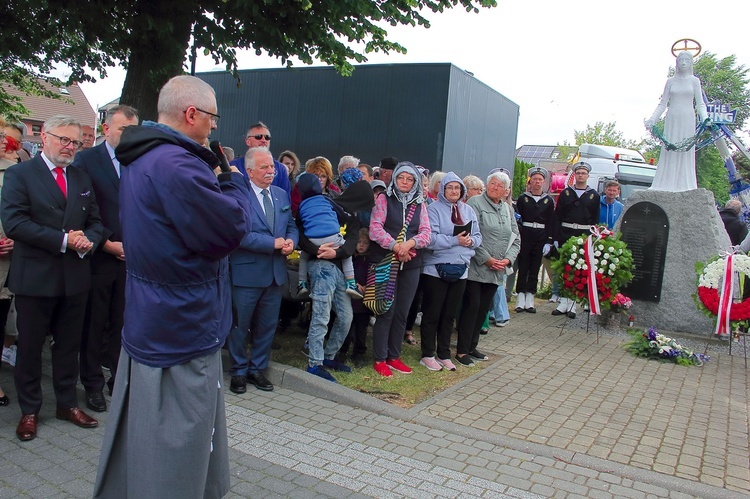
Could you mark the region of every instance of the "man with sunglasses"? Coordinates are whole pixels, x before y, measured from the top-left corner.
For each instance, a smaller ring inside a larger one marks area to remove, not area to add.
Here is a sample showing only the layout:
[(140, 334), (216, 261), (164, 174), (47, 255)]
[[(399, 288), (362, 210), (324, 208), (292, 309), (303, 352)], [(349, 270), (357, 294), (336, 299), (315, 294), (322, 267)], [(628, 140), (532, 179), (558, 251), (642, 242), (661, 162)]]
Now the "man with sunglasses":
[[(270, 149), (271, 137), (270, 131), (264, 123), (260, 121), (250, 126), (246, 134), (245, 142), (248, 147), (248, 150), (260, 147)], [(281, 188), (291, 195), (291, 185), (286, 167), (278, 161), (274, 160), (275, 177), (271, 184)], [(236, 166), (249, 182), (249, 179), (245, 165), (245, 156), (243, 155), (230, 162), (230, 165)]]
[(16, 299), (18, 339), (16, 364), (14, 375), (22, 417), (16, 429), (17, 437), (23, 441), (35, 439), (37, 432), (38, 415), (42, 404), (42, 350), (48, 333), (52, 334), (52, 377), (57, 406), (56, 417), (84, 428), (95, 428), (99, 423), (79, 408), (76, 389), (79, 367), (79, 352), (88, 292), (91, 285), (90, 253), (102, 238), (103, 229), (90, 176), (81, 170), (69, 167), (82, 144), (81, 123), (69, 116), (58, 115), (51, 118), (44, 124), (41, 136), (43, 147), (41, 155), (12, 167), (5, 173), (0, 214), (6, 235), (14, 241), (8, 284)]

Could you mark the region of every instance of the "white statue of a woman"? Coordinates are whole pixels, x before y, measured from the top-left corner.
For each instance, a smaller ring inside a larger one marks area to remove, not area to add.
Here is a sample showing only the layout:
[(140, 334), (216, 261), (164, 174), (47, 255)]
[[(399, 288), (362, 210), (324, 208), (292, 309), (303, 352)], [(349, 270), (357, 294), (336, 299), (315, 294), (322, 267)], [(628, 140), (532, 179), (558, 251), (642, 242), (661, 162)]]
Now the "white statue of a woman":
[[(650, 130), (667, 108), (663, 137), (670, 143), (676, 144), (694, 136), (696, 129), (696, 111), (701, 122), (707, 118), (706, 106), (703, 100), (700, 80), (693, 75), (693, 56), (685, 50), (676, 57), (676, 74), (668, 79), (659, 104), (650, 118), (645, 121), (646, 128)], [(697, 189), (694, 146), (687, 151), (671, 150), (662, 145), (658, 166), (651, 189), (665, 191), (684, 191)]]

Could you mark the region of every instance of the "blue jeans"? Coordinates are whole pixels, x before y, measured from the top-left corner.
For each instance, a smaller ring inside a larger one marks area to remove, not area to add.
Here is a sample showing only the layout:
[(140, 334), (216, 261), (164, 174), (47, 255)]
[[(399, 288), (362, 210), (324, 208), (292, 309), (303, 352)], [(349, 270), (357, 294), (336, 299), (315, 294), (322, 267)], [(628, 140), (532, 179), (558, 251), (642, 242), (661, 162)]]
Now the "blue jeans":
[[(333, 359), (348, 335), (353, 316), (350, 297), (346, 293), (346, 281), (342, 272), (332, 261), (316, 259), (310, 262), (308, 273), (310, 285), (310, 296), (312, 303), (312, 316), (308, 332), (309, 366), (321, 365), (324, 359)], [(337, 315), (324, 350), (324, 341), (332, 307)]]
[(498, 287), (493, 299), (492, 315), (497, 323), (510, 319), (506, 296), (505, 282)]

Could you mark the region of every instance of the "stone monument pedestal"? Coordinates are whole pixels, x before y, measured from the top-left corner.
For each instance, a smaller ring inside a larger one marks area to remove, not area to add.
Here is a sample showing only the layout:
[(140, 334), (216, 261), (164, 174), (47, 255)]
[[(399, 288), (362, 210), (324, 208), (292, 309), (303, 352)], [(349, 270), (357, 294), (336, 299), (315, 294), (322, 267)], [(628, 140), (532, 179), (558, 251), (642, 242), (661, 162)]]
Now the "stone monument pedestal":
[[(628, 229), (623, 223), (628, 213), (637, 203), (646, 202), (654, 203), (664, 210), (668, 220), (668, 230), (666, 254), (659, 302), (634, 299), (631, 311), (635, 317), (636, 326), (646, 328), (653, 326), (658, 330), (664, 330), (709, 335), (713, 332), (716, 323), (698, 310), (693, 297), (697, 290), (696, 262), (706, 260), (730, 248), (731, 244), (715, 205), (713, 193), (703, 188), (695, 190), (678, 192), (643, 190), (634, 192), (626, 201), (624, 211), (615, 228), (623, 233), (623, 240)], [(647, 252), (652, 248), (645, 247), (642, 251)]]

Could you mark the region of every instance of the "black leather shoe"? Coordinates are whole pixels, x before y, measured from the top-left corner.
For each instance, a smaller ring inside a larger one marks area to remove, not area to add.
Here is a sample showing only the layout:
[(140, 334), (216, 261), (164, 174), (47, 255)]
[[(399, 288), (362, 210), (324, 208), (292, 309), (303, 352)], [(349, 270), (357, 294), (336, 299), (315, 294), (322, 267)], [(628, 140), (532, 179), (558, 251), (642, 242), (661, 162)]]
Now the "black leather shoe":
[(525, 309), (521, 307), (516, 307), (515, 311), (517, 312), (515, 313), (521, 313), (525, 311)]
[(245, 376), (237, 375), (239, 376), (232, 376), (230, 383), (230, 391), (236, 394), (241, 394), (246, 393), (246, 384), (247, 384)]
[(571, 319), (575, 319), (577, 313), (570, 311), (568, 313), (567, 311), (567, 316)]
[(556, 316), (563, 315), (566, 313), (556, 309), (552, 311), (551, 315)]
[(273, 391), (274, 388), (272, 383), (268, 380), (262, 372), (256, 372), (252, 373), (247, 373), (247, 381), (252, 384), (256, 386), (259, 390), (268, 391)]
[(93, 411), (98, 412), (104, 412), (107, 408), (104, 396), (103, 391), (99, 390), (93, 391), (86, 391), (86, 406)]
[(525, 309), (525, 312), (534, 314), (535, 312), (536, 314), (536, 309), (534, 307), (530, 307)]

